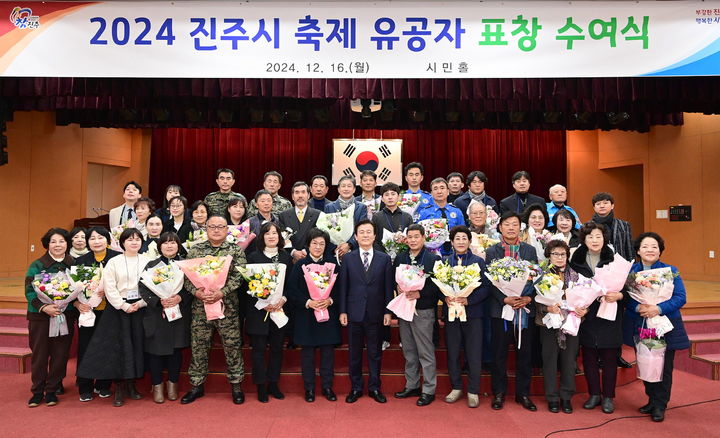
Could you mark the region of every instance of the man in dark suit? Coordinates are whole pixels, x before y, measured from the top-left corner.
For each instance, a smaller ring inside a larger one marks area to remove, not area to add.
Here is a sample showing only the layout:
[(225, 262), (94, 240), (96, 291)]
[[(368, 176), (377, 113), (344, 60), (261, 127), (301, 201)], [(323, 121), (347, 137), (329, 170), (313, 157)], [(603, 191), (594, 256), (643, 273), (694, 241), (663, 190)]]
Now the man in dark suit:
[[(531, 411), (537, 411), (536, 407), (529, 397), (532, 368), (532, 357), (534, 325), (534, 307), (533, 302), (534, 288), (531, 281), (528, 281), (520, 297), (508, 297), (493, 285), (491, 289), (490, 310), (492, 333), (492, 345), (494, 360), (494, 365), (491, 371), (493, 398), (491, 406), (495, 411), (503, 408), (508, 385), (507, 380), (507, 359), (508, 345), (514, 343), (516, 350), (516, 402)], [(486, 249), (486, 261), (489, 266), (495, 260), (507, 257), (538, 263), (537, 253), (534, 247), (519, 240), (521, 218), (516, 212), (506, 212), (501, 216), (498, 226), (501, 235), (501, 242)], [(502, 319), (502, 311), (505, 304), (513, 306), (515, 318), (520, 318), (521, 327), (516, 336), (517, 319), (511, 322)], [(522, 348), (516, 348), (519, 340)], [(525, 312), (522, 308), (527, 308), (531, 313)]]
[(386, 403), (386, 398), (380, 391), (380, 374), (382, 351), (382, 327), (390, 324), (391, 316), (386, 307), (393, 297), (394, 276), (390, 257), (386, 254), (372, 249), (375, 238), (375, 228), (371, 221), (363, 219), (355, 227), (355, 237), (359, 247), (343, 257), (338, 282), (340, 289), (339, 299), (340, 321), (343, 326), (349, 326), (349, 372), (352, 388), (346, 399), (346, 403), (354, 403), (362, 394), (363, 387), (362, 368), (362, 354), (363, 346), (366, 340), (369, 373), (368, 390), (371, 397), (378, 403)]
[[(332, 213), (341, 212), (354, 205), (353, 222), (355, 226), (361, 221), (367, 219), (367, 207), (362, 203), (358, 201), (354, 198), (355, 186), (355, 180), (353, 176), (345, 175), (338, 180), (338, 194), (339, 196), (337, 200), (326, 205), (324, 211), (326, 213)], [(337, 249), (338, 257), (341, 258), (358, 245), (353, 236), (348, 242), (338, 245)]]
[(321, 212), (308, 206), (308, 202), (310, 194), (308, 185), (302, 181), (297, 181), (292, 188), (292, 198), (294, 203), (294, 207), (280, 212), (278, 216), (279, 223), (282, 229), (288, 228), (292, 229), (295, 233), (291, 238), (292, 246), (291, 254), (295, 263), (307, 256), (307, 250), (305, 246), (307, 234), (310, 229), (314, 228)]
[(541, 197), (529, 193), (530, 183), (530, 174), (526, 171), (518, 171), (513, 174), (512, 179), (512, 184), (515, 191), (514, 194), (503, 199), (500, 203), (500, 214), (510, 211), (520, 214), (522, 214), (529, 205), (536, 204), (545, 205), (545, 199)]

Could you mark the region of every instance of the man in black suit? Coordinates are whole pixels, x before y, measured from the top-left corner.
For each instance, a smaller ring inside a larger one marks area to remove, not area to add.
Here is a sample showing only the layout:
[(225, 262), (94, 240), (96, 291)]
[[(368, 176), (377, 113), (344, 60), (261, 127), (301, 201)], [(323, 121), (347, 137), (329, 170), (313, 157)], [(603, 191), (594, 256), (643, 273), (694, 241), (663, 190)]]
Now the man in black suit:
[(529, 193), (530, 185), (530, 174), (526, 171), (516, 171), (512, 177), (512, 184), (515, 191), (514, 194), (503, 199), (500, 203), (500, 213), (502, 214), (509, 211), (522, 215), (526, 208), (533, 204), (545, 205), (545, 199), (541, 197)]
[(279, 223), (282, 229), (288, 228), (292, 229), (295, 233), (291, 238), (292, 246), (291, 254), (293, 258), (293, 263), (299, 261), (307, 256), (307, 250), (305, 246), (307, 234), (310, 229), (314, 228), (321, 212), (308, 206), (308, 202), (310, 194), (308, 185), (302, 181), (297, 181), (292, 188), (292, 196), (294, 207), (280, 212), (278, 216)]
[(362, 394), (363, 387), (362, 368), (362, 354), (363, 346), (366, 340), (369, 373), (368, 390), (371, 397), (378, 403), (386, 403), (386, 398), (380, 391), (380, 374), (382, 350), (382, 327), (390, 325), (391, 315), (386, 307), (393, 297), (394, 276), (390, 257), (386, 254), (372, 249), (375, 238), (375, 228), (371, 220), (363, 219), (355, 227), (355, 237), (358, 243), (358, 248), (343, 256), (338, 282), (340, 289), (339, 299), (340, 321), (343, 326), (349, 326), (349, 372), (352, 388), (346, 399), (346, 403), (354, 403)]

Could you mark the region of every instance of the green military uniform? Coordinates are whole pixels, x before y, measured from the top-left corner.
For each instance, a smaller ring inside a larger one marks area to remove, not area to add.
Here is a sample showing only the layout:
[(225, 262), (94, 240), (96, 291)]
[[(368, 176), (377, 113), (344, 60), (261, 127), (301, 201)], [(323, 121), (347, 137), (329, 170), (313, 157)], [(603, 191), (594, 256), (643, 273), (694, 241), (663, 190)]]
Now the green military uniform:
[(227, 193), (223, 193), (218, 190), (207, 195), (204, 200), (208, 205), (210, 209), (209, 215), (220, 215), (224, 217), (227, 217), (226, 211), (231, 197), (237, 197), (243, 199), (247, 205), (246, 198), (242, 194), (231, 191)]
[[(239, 323), (239, 298), (237, 290), (243, 280), (241, 274), (237, 268), (246, 264), (246, 258), (243, 250), (238, 246), (224, 241), (219, 247), (213, 247), (209, 240), (192, 246), (187, 256), (188, 259), (204, 257), (209, 255), (220, 257), (230, 255), (233, 259), (225, 285), (221, 290), (223, 294), (224, 312), (225, 318), (207, 321), (203, 302), (199, 299), (194, 299), (192, 305), (191, 338), (191, 347), (192, 357), (188, 372), (191, 384), (197, 386), (203, 384), (209, 370), (209, 353), (212, 343), (213, 329), (217, 330), (221, 337), (225, 354), (227, 367), (227, 376), (231, 384), (239, 383), (243, 380), (244, 372), (244, 366), (241, 351), (241, 329)], [(197, 289), (190, 281), (185, 279), (185, 288), (194, 295)]]
[[(277, 194), (273, 196), (273, 203), (271, 213), (276, 215), (285, 210), (292, 208), (291, 202), (287, 199)], [(257, 205), (254, 199), (250, 202), (248, 210), (248, 217), (252, 217), (258, 213)]]

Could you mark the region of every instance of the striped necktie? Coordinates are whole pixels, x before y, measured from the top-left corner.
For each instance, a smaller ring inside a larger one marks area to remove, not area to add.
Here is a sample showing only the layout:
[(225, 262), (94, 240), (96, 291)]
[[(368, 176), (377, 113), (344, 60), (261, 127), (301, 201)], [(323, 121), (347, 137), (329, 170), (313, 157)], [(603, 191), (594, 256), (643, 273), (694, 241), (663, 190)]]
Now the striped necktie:
[(367, 251), (366, 251), (364, 252), (363, 253), (363, 265), (366, 272), (368, 271), (369, 267), (369, 254), (371, 254)]

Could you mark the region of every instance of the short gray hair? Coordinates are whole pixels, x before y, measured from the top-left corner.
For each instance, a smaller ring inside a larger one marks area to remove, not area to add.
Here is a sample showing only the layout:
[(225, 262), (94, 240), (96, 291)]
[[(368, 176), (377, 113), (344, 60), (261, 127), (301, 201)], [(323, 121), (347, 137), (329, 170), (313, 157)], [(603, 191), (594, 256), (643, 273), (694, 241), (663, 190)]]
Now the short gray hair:
[(478, 205), (482, 207), (482, 208), (486, 210), (487, 208), (484, 203), (480, 202), (481, 201), (472, 200), (468, 206), (467, 210), (466, 211), (467, 216), (470, 216), (471, 212), (472, 209), (474, 205)]
[(549, 188), (549, 192), (550, 194), (553, 193), (554, 189), (556, 189), (561, 188), (566, 190), (567, 192), (567, 188), (564, 186), (560, 184), (555, 184)]

